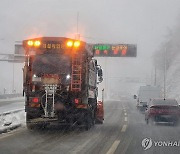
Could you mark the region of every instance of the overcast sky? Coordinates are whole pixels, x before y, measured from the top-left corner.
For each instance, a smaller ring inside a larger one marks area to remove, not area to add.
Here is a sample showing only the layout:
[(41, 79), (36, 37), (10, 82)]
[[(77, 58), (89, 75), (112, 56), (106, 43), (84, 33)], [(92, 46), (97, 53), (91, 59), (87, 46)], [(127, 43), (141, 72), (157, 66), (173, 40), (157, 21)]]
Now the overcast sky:
[[(122, 74), (126, 76), (137, 76), (140, 72), (147, 75), (151, 70), (150, 66), (152, 58), (152, 53), (156, 51), (162, 42), (168, 38), (165, 37), (168, 32), (168, 29), (174, 29), (180, 15), (180, 0), (0, 0), (0, 43), (1, 49), (0, 53), (14, 53), (14, 45), (15, 41), (21, 41), (21, 40), (36, 36), (61, 36), (74, 37), (77, 28), (77, 12), (79, 12), (79, 32), (82, 36), (94, 38), (92, 39), (82, 38), (89, 42), (97, 43), (100, 42), (123, 43), (135, 43), (138, 47), (138, 58), (130, 59), (109, 59), (108, 61), (110, 70), (115, 69), (121, 69), (120, 73), (114, 75), (117, 76), (121, 76)], [(0, 79), (6, 82), (0, 84), (3, 88), (11, 77), (7, 78), (7, 74), (11, 74), (12, 70), (12, 65), (0, 61), (0, 70), (5, 73), (0, 74)], [(17, 79), (21, 79), (19, 76), (22, 69), (17, 69), (16, 76)], [(112, 71), (110, 76), (114, 76)], [(123, 64), (123, 68), (119, 66)], [(19, 68), (19, 66), (15, 67)]]

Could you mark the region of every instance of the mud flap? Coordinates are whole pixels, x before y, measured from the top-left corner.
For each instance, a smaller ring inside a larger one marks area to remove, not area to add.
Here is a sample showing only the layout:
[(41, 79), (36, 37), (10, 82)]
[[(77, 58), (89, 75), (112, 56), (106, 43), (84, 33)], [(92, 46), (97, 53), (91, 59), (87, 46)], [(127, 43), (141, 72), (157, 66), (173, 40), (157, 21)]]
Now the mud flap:
[(96, 124), (103, 124), (104, 118), (104, 109), (103, 102), (102, 101), (98, 101), (97, 105), (96, 118)]

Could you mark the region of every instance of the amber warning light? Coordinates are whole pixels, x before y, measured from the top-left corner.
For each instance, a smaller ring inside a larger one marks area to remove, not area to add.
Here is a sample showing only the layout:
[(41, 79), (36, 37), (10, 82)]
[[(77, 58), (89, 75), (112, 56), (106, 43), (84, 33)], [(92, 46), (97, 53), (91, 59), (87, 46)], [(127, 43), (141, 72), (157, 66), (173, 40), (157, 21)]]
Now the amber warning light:
[(70, 40), (71, 41), (68, 41), (66, 45), (68, 46), (66, 47), (73, 47), (78, 48), (80, 45), (80, 41), (74, 41), (74, 42)]
[(33, 40), (29, 40), (28, 42), (27, 40), (27, 45), (31, 47), (34, 46), (34, 47), (38, 47), (42, 44), (41, 43), (39, 40), (33, 41)]
[(27, 42), (28, 46), (33, 46), (34, 42), (33, 44), (33, 41), (30, 40)]
[(39, 41), (35, 41), (34, 44), (34, 46), (38, 46), (37, 47), (41, 45), (41, 42)]
[(77, 48), (77, 49), (81, 46), (81, 42), (78, 40), (69, 40), (63, 43), (64, 42), (58, 41), (52, 41), (54, 40), (49, 41), (31, 40), (27, 40), (26, 44), (27, 46), (28, 47), (33, 48), (48, 49), (55, 49), (59, 50), (60, 49), (64, 49), (64, 45), (68, 48)]
[(72, 47), (73, 45), (73, 41), (68, 41), (67, 44), (68, 47)]
[(75, 41), (74, 43), (74, 47), (79, 47), (80, 45), (80, 41)]

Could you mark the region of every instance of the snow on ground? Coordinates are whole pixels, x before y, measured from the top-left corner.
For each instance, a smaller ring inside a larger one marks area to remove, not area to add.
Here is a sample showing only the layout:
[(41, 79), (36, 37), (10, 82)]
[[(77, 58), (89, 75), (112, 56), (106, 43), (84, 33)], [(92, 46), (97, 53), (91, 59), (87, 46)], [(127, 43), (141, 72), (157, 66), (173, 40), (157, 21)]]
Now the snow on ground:
[(9, 131), (7, 130), (11, 130), (14, 129), (23, 125), (25, 125), (25, 111), (23, 110), (18, 110), (17, 112), (13, 112), (13, 111), (6, 115), (7, 114), (0, 114), (0, 133), (3, 133)]
[(2, 99), (0, 99), (0, 133), (7, 132), (7, 131), (15, 128), (25, 124), (25, 119), (24, 102), (24, 98), (22, 97), (17, 97), (19, 98)]

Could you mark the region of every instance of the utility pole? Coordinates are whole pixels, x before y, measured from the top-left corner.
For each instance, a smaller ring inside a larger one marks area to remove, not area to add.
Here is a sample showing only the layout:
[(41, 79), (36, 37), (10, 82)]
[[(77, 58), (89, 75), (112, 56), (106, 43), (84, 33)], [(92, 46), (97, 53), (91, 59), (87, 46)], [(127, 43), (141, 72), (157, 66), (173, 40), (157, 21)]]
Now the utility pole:
[(166, 66), (167, 58), (166, 60), (167, 54), (166, 56), (167, 52), (166, 54), (167, 50), (167, 48), (165, 46), (164, 57), (164, 99), (166, 99)]
[(157, 83), (156, 79), (157, 81), (156, 77), (157, 79), (157, 71), (156, 73), (157, 69), (156, 71), (156, 66), (155, 64), (155, 68), (154, 77), (154, 86), (156, 86), (156, 81)]
[(13, 78), (12, 89), (12, 93), (14, 93), (14, 60), (13, 62)]
[(106, 69), (105, 74), (105, 94), (107, 100), (108, 98), (108, 75), (107, 70), (108, 72), (107, 63), (107, 58), (109, 57), (104, 57), (105, 61), (105, 71)]

